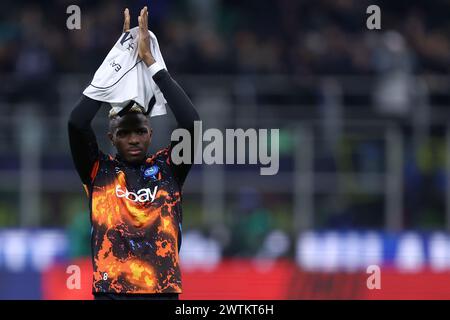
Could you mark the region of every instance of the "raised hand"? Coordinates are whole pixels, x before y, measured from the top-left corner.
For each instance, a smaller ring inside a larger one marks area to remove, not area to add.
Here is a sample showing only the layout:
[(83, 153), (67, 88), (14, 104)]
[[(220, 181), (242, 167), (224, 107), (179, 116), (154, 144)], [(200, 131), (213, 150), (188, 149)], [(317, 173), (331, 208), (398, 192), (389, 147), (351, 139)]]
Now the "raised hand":
[(145, 65), (149, 66), (156, 62), (152, 54), (150, 48), (150, 35), (148, 29), (148, 11), (146, 5), (140, 12), (138, 19), (139, 30), (138, 51), (139, 57), (147, 64)]

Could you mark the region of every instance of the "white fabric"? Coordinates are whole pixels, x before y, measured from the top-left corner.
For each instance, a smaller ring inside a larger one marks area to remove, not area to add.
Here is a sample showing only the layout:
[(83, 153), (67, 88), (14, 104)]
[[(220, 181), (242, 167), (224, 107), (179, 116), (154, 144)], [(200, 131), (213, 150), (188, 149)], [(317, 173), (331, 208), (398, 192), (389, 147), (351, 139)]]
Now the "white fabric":
[(152, 97), (155, 96), (156, 101), (151, 111), (150, 116), (165, 115), (167, 111), (165, 106), (167, 102), (162, 93), (152, 78), (156, 72), (166, 67), (165, 63), (161, 54), (156, 36), (150, 30), (150, 48), (156, 63), (147, 68), (146, 64), (138, 56), (138, 26), (123, 33), (106, 57), (94, 76), (89, 86), (84, 90), (83, 94), (93, 99), (109, 103), (113, 109), (118, 112), (132, 101), (143, 107), (147, 111), (148, 105)]

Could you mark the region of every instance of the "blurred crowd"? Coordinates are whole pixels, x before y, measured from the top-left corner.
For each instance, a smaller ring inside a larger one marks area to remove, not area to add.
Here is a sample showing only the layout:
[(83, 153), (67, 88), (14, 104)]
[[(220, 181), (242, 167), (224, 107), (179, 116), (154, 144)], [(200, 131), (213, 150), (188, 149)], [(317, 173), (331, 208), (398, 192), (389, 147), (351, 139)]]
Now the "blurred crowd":
[[(450, 71), (450, 21), (446, 18), (450, 8), (450, 0), (419, 1), (311, 0), (152, 0), (108, 0), (92, 1), (86, 0), (22, 1), (3, 0), (0, 15), (0, 111), (8, 116), (17, 104), (29, 100), (56, 111), (60, 92), (54, 82), (59, 75), (74, 74), (92, 75), (122, 33), (124, 7), (128, 7), (132, 16), (131, 25), (136, 27), (138, 12), (145, 5), (149, 6), (150, 28), (158, 37), (162, 53), (169, 70), (176, 74), (287, 75), (301, 76), (320, 75), (375, 75), (363, 100), (356, 100), (355, 105), (376, 109), (381, 113), (406, 118), (415, 114), (418, 120), (425, 119), (417, 108), (429, 98), (425, 85), (412, 81), (413, 75), (446, 74)], [(444, 195), (448, 187), (445, 183), (445, 142), (441, 131), (430, 143), (420, 145), (419, 149), (407, 141), (403, 168), (405, 196), (404, 214), (406, 227), (425, 226), (444, 226)], [(292, 217), (287, 214), (283, 217), (261, 200), (262, 195), (253, 190), (238, 191), (236, 204), (229, 222), (229, 233), (222, 242), (228, 255), (237, 254), (236, 248), (241, 248), (242, 255), (280, 255), (288, 251), (287, 245), (273, 249), (264, 243), (273, 243), (273, 236), (282, 244), (287, 242), (278, 229), (287, 229)], [(383, 227), (384, 200), (378, 196), (358, 195), (359, 184), (355, 181), (346, 197), (338, 198), (317, 196), (317, 224), (327, 228), (366, 227)], [(281, 120), (297, 121), (290, 114), (293, 105), (310, 105), (311, 118), (339, 120), (338, 105), (350, 106), (350, 93), (343, 92), (342, 102), (333, 100), (336, 91), (333, 84), (323, 86), (311, 81), (305, 87), (286, 88), (283, 96), (257, 98), (259, 111), (265, 105), (276, 105)], [(315, 169), (331, 172), (355, 171), (366, 172), (382, 172), (385, 156), (378, 142), (354, 144), (348, 142), (340, 145), (337, 154), (344, 154), (341, 159), (333, 153), (323, 156), (325, 165), (316, 159)], [(81, 8), (81, 30), (70, 30), (66, 27), (67, 7), (74, 4)], [(381, 9), (381, 30), (367, 30), (367, 6), (377, 4)], [(86, 229), (87, 220), (74, 220), (74, 235)], [(329, 121), (323, 121), (325, 135), (336, 136)], [(0, 215), (0, 225), (13, 223), (5, 220), (11, 209), (3, 209), (8, 214)], [(294, 99), (287, 104), (287, 110), (282, 109), (283, 100)], [(294, 208), (283, 208), (279, 211), (291, 212)]]
[[(163, 54), (169, 67), (179, 73), (233, 73), (266, 73), (306, 75), (311, 74), (370, 74), (386, 67), (383, 50), (387, 49), (405, 58), (415, 73), (433, 72), (444, 73), (449, 70), (450, 44), (447, 34), (450, 27), (446, 14), (450, 9), (450, 1), (414, 1), (320, 0), (313, 1), (297, 0), (238, 1), (234, 0), (178, 0), (134, 1), (112, 0), (93, 1), (81, 0), (75, 1), (63, 0), (38, 2), (3, 0), (0, 24), (0, 72), (9, 72), (28, 77), (44, 77), (49, 74), (60, 72), (94, 72), (120, 34), (123, 22), (122, 13), (125, 6), (131, 9), (132, 24), (137, 25), (137, 15), (142, 5), (150, 5), (150, 28), (159, 38)], [(381, 7), (381, 31), (369, 31), (366, 27), (366, 8), (373, 3)], [(66, 7), (76, 3), (81, 9), (81, 30), (67, 30), (66, 25)], [(391, 30), (395, 34), (385, 38), (385, 32)]]

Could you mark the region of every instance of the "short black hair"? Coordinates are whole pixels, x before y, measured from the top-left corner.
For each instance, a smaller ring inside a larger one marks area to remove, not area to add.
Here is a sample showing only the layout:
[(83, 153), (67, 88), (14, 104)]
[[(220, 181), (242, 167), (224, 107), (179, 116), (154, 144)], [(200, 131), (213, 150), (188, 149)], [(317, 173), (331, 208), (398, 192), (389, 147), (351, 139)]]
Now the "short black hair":
[(109, 113), (109, 132), (113, 132), (116, 126), (117, 120), (124, 116), (131, 114), (135, 114), (140, 115), (140, 114), (147, 118), (148, 121), (148, 117), (145, 112), (145, 111), (142, 107), (137, 104), (134, 104), (123, 116), (119, 115), (120, 110), (114, 109), (116, 108), (111, 108), (110, 112)]

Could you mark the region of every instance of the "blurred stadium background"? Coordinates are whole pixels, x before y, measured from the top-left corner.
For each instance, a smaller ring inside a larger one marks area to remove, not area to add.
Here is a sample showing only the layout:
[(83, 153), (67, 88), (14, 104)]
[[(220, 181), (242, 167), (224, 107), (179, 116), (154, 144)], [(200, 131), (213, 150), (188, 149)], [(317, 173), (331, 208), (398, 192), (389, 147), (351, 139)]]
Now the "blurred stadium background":
[[(142, 5), (149, 5), (151, 30), (157, 34), (168, 68), (194, 101), (206, 128), (280, 128), (280, 172), (274, 176), (260, 176), (258, 166), (194, 166), (185, 186), (182, 258), (185, 299), (309, 299), (450, 298), (450, 127), (448, 121), (450, 101), (450, 43), (449, 0), (418, 1), (306, 0), (209, 0), (101, 1), (3, 1), (0, 17), (0, 299), (91, 299), (90, 232), (88, 208), (85, 195), (70, 158), (66, 126), (69, 112), (121, 32), (123, 7), (128, 6), (134, 19)], [(174, 122), (171, 115), (152, 119), (155, 134), (151, 151), (167, 145)], [(66, 289), (66, 266), (74, 264), (83, 268), (81, 290)], [(372, 4), (380, 5), (382, 30), (369, 31), (366, 27), (366, 8)], [(66, 30), (67, 6), (75, 3), (81, 7), (81, 30)], [(94, 123), (103, 151), (113, 152), (106, 139), (106, 107)], [(366, 267), (373, 264), (381, 266), (381, 290), (368, 290)]]

